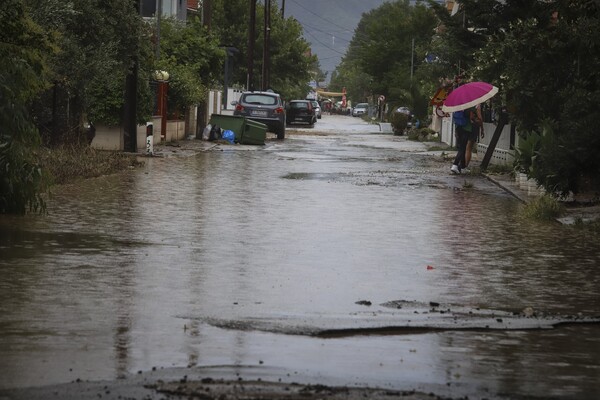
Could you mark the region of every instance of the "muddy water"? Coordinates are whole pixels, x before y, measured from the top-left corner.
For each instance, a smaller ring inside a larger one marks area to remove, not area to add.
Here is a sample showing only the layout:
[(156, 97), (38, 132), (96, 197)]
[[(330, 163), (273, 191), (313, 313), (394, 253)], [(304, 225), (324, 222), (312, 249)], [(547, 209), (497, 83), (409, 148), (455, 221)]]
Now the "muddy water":
[[(0, 388), (29, 386), (85, 379), (110, 379), (143, 370), (175, 366), (234, 366), (233, 370), (305, 381), (422, 389), (450, 395), (597, 398), (600, 392), (600, 326), (576, 325), (541, 331), (448, 331), (399, 335), (353, 335), (328, 339), (285, 334), (289, 326), (352, 324), (354, 316), (381, 309), (380, 304), (391, 301), (439, 302), (469, 307), (510, 311), (532, 307), (537, 313), (600, 315), (600, 242), (598, 238), (555, 225), (522, 221), (515, 216), (519, 202), (482, 177), (454, 177), (447, 174), (447, 164), (417, 151), (424, 149), (399, 137), (354, 134), (317, 137), (300, 136), (269, 144), (259, 151), (206, 151), (192, 157), (151, 158), (142, 169), (56, 188), (46, 217), (0, 218)], [(254, 318), (271, 321), (259, 330), (247, 329)], [(355, 304), (368, 299), (372, 306)]]

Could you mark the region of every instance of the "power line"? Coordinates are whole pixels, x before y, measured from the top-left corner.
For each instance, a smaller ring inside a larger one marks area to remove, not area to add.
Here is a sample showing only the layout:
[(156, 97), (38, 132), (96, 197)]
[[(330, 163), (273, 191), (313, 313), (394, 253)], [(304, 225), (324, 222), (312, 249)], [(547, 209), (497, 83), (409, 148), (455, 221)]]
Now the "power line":
[(307, 31), (307, 32), (310, 36), (314, 38), (314, 40), (326, 48), (340, 55), (345, 55), (345, 53), (340, 52), (337, 50), (331, 47), (329, 47), (329, 45), (322, 42), (318, 39), (311, 33)]
[(301, 23), (301, 24), (303, 27), (307, 27), (315, 31), (329, 35), (330, 35), (340, 40), (345, 42), (350, 43), (351, 40), (346, 39), (338, 36), (333, 33), (322, 30), (305, 23)]
[(294, 0), (290, 0), (299, 7), (313, 15), (323, 20), (324, 21), (329, 23), (341, 29), (346, 30), (347, 30), (347, 27), (344, 27), (339, 25), (333, 21), (327, 19), (317, 14), (305, 7), (300, 4), (296, 1)]

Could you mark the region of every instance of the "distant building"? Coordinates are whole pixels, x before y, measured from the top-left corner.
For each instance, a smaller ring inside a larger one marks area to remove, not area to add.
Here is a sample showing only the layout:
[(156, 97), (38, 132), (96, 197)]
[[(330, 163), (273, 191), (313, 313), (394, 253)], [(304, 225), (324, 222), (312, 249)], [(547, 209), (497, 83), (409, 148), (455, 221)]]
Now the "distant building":
[[(159, 3), (162, 3), (162, 11), (161, 16), (169, 18), (170, 17), (183, 21), (185, 21), (187, 17), (187, 10), (190, 6), (189, 1), (185, 0), (140, 0), (140, 12), (143, 18), (154, 18), (158, 13)], [(196, 10), (197, 8), (197, 0), (196, 2)]]

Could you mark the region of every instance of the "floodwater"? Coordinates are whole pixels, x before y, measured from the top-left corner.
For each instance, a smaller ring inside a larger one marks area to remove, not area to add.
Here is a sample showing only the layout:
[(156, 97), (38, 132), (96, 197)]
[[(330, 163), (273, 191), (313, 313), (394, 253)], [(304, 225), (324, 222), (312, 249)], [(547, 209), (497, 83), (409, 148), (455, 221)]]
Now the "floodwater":
[[(540, 314), (592, 317), (600, 315), (600, 243), (598, 237), (555, 224), (526, 221), (516, 216), (521, 203), (482, 176), (451, 176), (440, 158), (424, 153), (425, 147), (401, 137), (370, 134), (371, 127), (344, 131), (344, 123), (360, 124), (351, 117), (324, 116), (315, 129), (333, 122), (338, 133), (324, 136), (291, 135), (284, 141), (269, 141), (266, 147), (248, 150), (232, 145), (186, 157), (151, 158), (142, 168), (54, 189), (47, 216), (0, 217), (0, 389), (85, 380), (112, 379), (154, 368), (200, 366), (250, 375), (316, 383), (377, 386), (385, 388), (425, 390), (448, 396), (569, 398), (594, 399), (600, 397), (600, 326), (596, 324), (570, 324), (552, 329), (513, 329), (509, 326), (478, 326), (470, 331), (445, 327), (438, 330), (371, 332), (362, 328), (387, 326), (440, 327), (440, 315), (429, 310), (430, 302), (490, 313), (518, 312), (528, 307)], [(418, 305), (404, 313), (385, 304)], [(318, 335), (328, 329), (349, 334)], [(534, 317), (525, 328), (536, 327)]]

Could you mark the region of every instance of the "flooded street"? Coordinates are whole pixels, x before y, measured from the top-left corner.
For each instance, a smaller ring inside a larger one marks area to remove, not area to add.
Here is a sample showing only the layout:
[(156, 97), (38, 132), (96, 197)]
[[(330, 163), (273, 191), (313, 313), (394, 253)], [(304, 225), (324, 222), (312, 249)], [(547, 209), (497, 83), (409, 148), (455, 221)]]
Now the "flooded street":
[[(48, 216), (0, 217), (0, 390), (90, 380), (109, 380), (155, 369), (182, 367), (185, 374), (203, 376), (362, 386), (429, 392), (444, 396), (482, 398), (562, 398), (595, 399), (600, 398), (600, 324), (567, 324), (540, 330), (545, 318), (511, 318), (531, 306), (536, 317), (548, 316), (565, 319), (600, 316), (600, 241), (597, 236), (557, 224), (526, 221), (516, 215), (521, 203), (481, 175), (450, 176), (450, 163), (427, 151), (427, 146), (402, 137), (378, 134), (378, 128), (355, 118), (325, 115), (313, 129), (289, 135), (284, 141), (269, 140), (265, 147), (224, 146), (192, 155), (148, 158), (142, 168), (53, 189)], [(463, 310), (461, 319), (447, 318), (446, 310)]]

